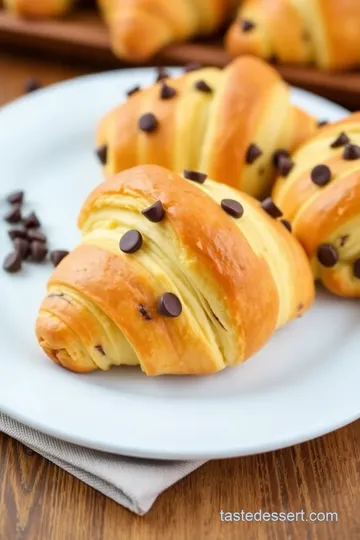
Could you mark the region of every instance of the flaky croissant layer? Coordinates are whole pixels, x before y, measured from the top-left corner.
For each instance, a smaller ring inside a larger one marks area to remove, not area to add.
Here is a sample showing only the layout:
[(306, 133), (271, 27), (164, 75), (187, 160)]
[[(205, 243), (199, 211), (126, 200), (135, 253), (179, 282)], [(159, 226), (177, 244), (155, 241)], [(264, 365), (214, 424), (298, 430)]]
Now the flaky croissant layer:
[(66, 368), (79, 372), (101, 369), (106, 370), (115, 365), (139, 365), (147, 375), (170, 374), (203, 374), (215, 372), (243, 361), (263, 346), (275, 330), (306, 310), (312, 303), (314, 292), (311, 270), (303, 250), (277, 216), (277, 209), (269, 199), (263, 206), (252, 198), (231, 188), (211, 181), (203, 174), (193, 171), (186, 171), (187, 180), (159, 166), (140, 166), (119, 174), (96, 188), (86, 201), (79, 217), (79, 225), (83, 234), (81, 243), (55, 270), (48, 284), (48, 293), (41, 306), (36, 324), (36, 333), (40, 344), (49, 357)]
[(349, 297), (360, 297), (360, 113), (358, 112), (339, 122), (322, 127), (318, 135), (308, 141), (293, 157), (293, 167), (287, 178), (279, 178), (274, 188), (273, 197), (287, 219), (291, 221), (294, 234), (303, 245), (312, 263), (315, 275), (329, 290), (338, 295)]

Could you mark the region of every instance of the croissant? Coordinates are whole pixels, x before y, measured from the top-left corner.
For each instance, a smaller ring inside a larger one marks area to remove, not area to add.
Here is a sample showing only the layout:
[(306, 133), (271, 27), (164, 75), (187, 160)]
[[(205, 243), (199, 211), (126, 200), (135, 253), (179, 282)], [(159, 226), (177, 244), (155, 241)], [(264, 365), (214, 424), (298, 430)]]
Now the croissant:
[(69, 11), (72, 6), (74, 5), (76, 0), (3, 0), (5, 8), (18, 15), (31, 18), (44, 18), (60, 16)]
[(99, 158), (105, 166), (104, 173), (109, 176), (138, 164), (154, 163), (178, 172), (186, 168), (200, 170), (220, 182), (231, 185), (256, 197), (265, 196), (270, 192), (274, 179), (273, 154), (280, 148), (293, 150), (317, 130), (314, 118), (290, 104), (288, 87), (273, 68), (261, 60), (250, 57), (243, 57), (236, 60), (223, 70), (215, 68), (205, 68), (190, 72), (176, 79), (162, 79), (150, 88), (140, 91), (136, 88), (129, 91), (130, 96), (127, 101), (106, 115), (99, 125), (96, 140)]
[(135, 61), (142, 61), (148, 59), (166, 45), (174, 41), (185, 40), (195, 35), (202, 34), (210, 34), (219, 28), (234, 12), (234, 0), (114, 0), (99, 0), (99, 5), (110, 30), (112, 45), (114, 51), (119, 57)]
[(195, 171), (184, 171), (185, 178), (155, 165), (146, 165), (127, 170), (104, 182), (92, 192), (82, 208), (78, 223), (83, 235), (81, 243), (56, 268), (48, 284), (48, 293), (41, 306), (36, 324), (36, 335), (43, 350), (55, 362), (75, 372), (87, 372), (98, 369), (106, 370), (115, 365), (139, 365), (147, 375), (174, 374), (208, 374), (242, 362), (265, 344), (275, 330), (306, 310), (313, 301), (314, 287), (310, 265), (301, 246), (277, 218), (279, 211), (269, 198), (262, 205), (254, 199), (231, 188), (207, 179), (205, 174)]
[(245, 0), (240, 6), (237, 19), (230, 28), (226, 37), (226, 47), (231, 55), (251, 54), (265, 58), (272, 57), (282, 62), (303, 64), (314, 63), (322, 68), (333, 69), (344, 69), (354, 67), (360, 63), (360, 4), (359, 0), (307, 0), (303, 1), (283, 0)]
[(335, 295), (360, 298), (360, 111), (339, 122), (323, 127), (317, 135), (305, 144), (301, 148), (293, 157), (293, 166), (287, 177), (278, 179), (273, 189), (273, 199), (283, 212), (287, 220), (291, 221), (293, 233), (303, 245), (311, 261), (315, 276)]

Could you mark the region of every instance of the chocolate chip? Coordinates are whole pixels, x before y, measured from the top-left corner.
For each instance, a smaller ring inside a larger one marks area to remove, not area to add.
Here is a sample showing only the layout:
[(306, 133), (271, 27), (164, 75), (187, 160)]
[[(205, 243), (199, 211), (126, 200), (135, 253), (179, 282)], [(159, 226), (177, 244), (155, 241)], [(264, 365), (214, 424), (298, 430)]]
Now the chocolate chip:
[(288, 230), (290, 232), (292, 232), (292, 227), (291, 223), (287, 220), (286, 219), (282, 219), (281, 222)]
[(27, 232), (27, 237), (30, 242), (35, 241), (36, 241), (44, 243), (48, 242), (46, 237), (42, 232), (37, 229), (29, 229), (28, 234)]
[(19, 271), (21, 269), (22, 263), (20, 255), (16, 250), (15, 252), (8, 254), (3, 263), (3, 269), (8, 272), (11, 273), (15, 273)]
[(348, 240), (350, 235), (348, 234), (344, 235), (343, 234), (340, 238), (340, 242), (339, 243), (340, 247), (344, 247), (344, 246)]
[(248, 19), (244, 19), (240, 21), (240, 25), (243, 32), (246, 33), (252, 31), (255, 27), (256, 26), (254, 22)]
[(12, 206), (12, 207), (7, 213), (4, 217), (4, 220), (11, 224), (20, 222), (22, 218), (21, 217), (21, 209), (20, 205), (17, 204)]
[(169, 317), (177, 317), (181, 314), (182, 310), (182, 306), (180, 301), (178, 297), (172, 293), (165, 293), (159, 298), (157, 309), (160, 314)]
[(24, 192), (22, 191), (15, 191), (11, 193), (6, 197), (7, 202), (11, 203), (12, 204), (22, 204), (24, 196)]
[(333, 245), (329, 244), (322, 244), (318, 246), (317, 253), (317, 257), (322, 266), (329, 268), (335, 266), (339, 259), (338, 253), (336, 249)]
[(157, 129), (158, 125), (158, 121), (153, 113), (147, 113), (143, 115), (142, 115), (139, 120), (139, 127), (142, 131), (150, 133), (155, 131)]
[(184, 178), (193, 181), (197, 183), (203, 184), (207, 178), (207, 174), (187, 169), (184, 169), (183, 174)]
[(149, 320), (148, 321), (152, 319), (151, 315), (149, 313), (144, 306), (145, 305), (140, 304), (138, 307), (138, 310), (139, 312), (145, 320)]
[(24, 219), (23, 223), (25, 227), (29, 229), (32, 228), (37, 228), (41, 225), (39, 220), (35, 213), (36, 212), (31, 212), (28, 217)]
[(65, 250), (52, 250), (50, 254), (50, 259), (54, 266), (54, 267), (58, 266), (61, 261), (69, 254), (69, 251)]
[(130, 97), (141, 90), (141, 87), (138, 85), (135, 86), (129, 90), (127, 92), (127, 96)]
[(318, 127), (322, 127), (330, 123), (329, 122), (328, 120), (321, 120), (319, 121), (318, 121), (317, 125)]
[(341, 147), (349, 143), (350, 141), (349, 137), (343, 132), (341, 132), (337, 137), (331, 144), (330, 147), (332, 148), (336, 148)]
[(262, 154), (261, 150), (257, 145), (253, 143), (254, 144), (250, 144), (247, 150), (245, 158), (247, 164), (251, 164), (255, 162)]
[(166, 100), (166, 99), (170, 99), (176, 96), (178, 94), (177, 93), (176, 89), (169, 86), (164, 82), (161, 87), (160, 94), (160, 98)]
[(355, 278), (360, 279), (360, 259), (359, 259), (355, 261), (353, 270)]
[(30, 78), (25, 82), (24, 89), (26, 93), (30, 93), (35, 91), (41, 88), (41, 85), (37, 79), (33, 78)]
[(347, 144), (345, 147), (343, 154), (343, 159), (346, 160), (356, 160), (360, 158), (360, 147), (354, 144)]
[(244, 211), (243, 207), (238, 201), (230, 199), (223, 199), (221, 202), (221, 206), (224, 211), (230, 215), (235, 218), (239, 218), (243, 215)]
[(313, 183), (321, 187), (326, 185), (330, 182), (331, 178), (331, 171), (328, 166), (324, 165), (317, 165), (312, 169), (311, 174), (311, 179)]
[(290, 158), (290, 155), (288, 150), (284, 149), (277, 149), (273, 154), (273, 158), (272, 156), (274, 166), (277, 168), (279, 167), (279, 162), (280, 158), (284, 157), (286, 158)]
[(203, 66), (201, 63), (195, 62), (191, 62), (193, 63), (188, 63), (188, 64), (184, 66), (184, 72), (187, 73), (188, 73), (199, 70), (203, 68)]
[(199, 80), (194, 83), (194, 87), (198, 90), (204, 93), (212, 93), (212, 88), (203, 80)]
[(276, 219), (277, 218), (282, 217), (283, 213), (281, 211), (272, 200), (270, 197), (269, 197), (262, 201), (261, 206), (270, 216)]
[(42, 262), (45, 258), (48, 252), (48, 250), (42, 242), (37, 242), (35, 241), (30, 244), (30, 257), (33, 262)]
[(101, 345), (97, 345), (94, 347), (101, 355), (105, 356), (105, 352), (102, 346)]
[(26, 239), (20, 238), (15, 238), (14, 242), (13, 240), (13, 246), (14, 244), (15, 251), (19, 253), (22, 260), (26, 259), (29, 253), (29, 243)]
[(135, 230), (130, 230), (125, 233), (122, 237), (120, 241), (120, 248), (122, 252), (127, 253), (134, 253), (140, 249), (142, 245), (143, 241), (142, 236), (139, 231)]
[(278, 172), (280, 176), (286, 178), (289, 174), (293, 168), (295, 164), (289, 157), (280, 157), (279, 159)]
[(158, 82), (170, 77), (170, 75), (165, 67), (158, 67), (156, 68), (157, 74), (156, 82)]
[(108, 146), (105, 144), (96, 149), (95, 152), (97, 156), (99, 161), (102, 165), (106, 165), (107, 161), (107, 156)]
[(28, 235), (27, 231), (23, 228), (13, 228), (8, 231), (9, 238), (10, 236), (11, 240), (14, 240), (16, 238), (22, 238), (26, 239)]
[(159, 222), (164, 218), (165, 212), (165, 211), (161, 202), (162, 201), (156, 201), (155, 203), (141, 212), (148, 220), (155, 223)]

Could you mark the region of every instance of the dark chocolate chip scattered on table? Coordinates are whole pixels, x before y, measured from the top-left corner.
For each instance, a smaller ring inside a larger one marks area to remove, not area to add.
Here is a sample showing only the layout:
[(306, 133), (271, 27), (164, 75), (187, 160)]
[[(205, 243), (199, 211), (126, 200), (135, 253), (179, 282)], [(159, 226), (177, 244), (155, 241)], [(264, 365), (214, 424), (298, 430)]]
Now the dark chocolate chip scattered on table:
[(163, 219), (165, 215), (165, 211), (162, 204), (160, 200), (159, 200), (141, 212), (148, 220), (155, 223), (159, 222)]
[(224, 211), (231, 216), (235, 218), (239, 218), (243, 216), (244, 210), (243, 206), (238, 201), (231, 199), (223, 199), (221, 202), (221, 206)]
[(4, 220), (11, 224), (15, 224), (20, 222), (22, 218), (21, 213), (21, 206), (18, 204), (14, 204), (4, 217)]
[(44, 261), (48, 252), (47, 248), (43, 242), (39, 242), (35, 241), (30, 244), (30, 260), (34, 262), (40, 262)]
[(318, 186), (322, 187), (326, 185), (330, 182), (331, 178), (332, 177), (330, 168), (327, 165), (321, 164), (314, 167), (311, 172), (311, 178), (312, 182)]
[(13, 244), (15, 251), (19, 253), (22, 260), (26, 259), (29, 253), (30, 246), (28, 241), (26, 239), (22, 238), (15, 238), (13, 242)]
[(270, 196), (269, 197), (262, 201), (261, 206), (270, 216), (276, 219), (282, 217), (283, 213), (282, 212), (273, 201)]
[(170, 77), (170, 75), (166, 68), (161, 66), (156, 68), (157, 75), (156, 80), (156, 82), (159, 82), (165, 79)]
[(15, 191), (7, 195), (6, 200), (11, 204), (22, 204), (24, 197), (24, 192), (22, 191)]
[(50, 254), (50, 259), (54, 266), (56, 267), (69, 253), (69, 251), (65, 250), (52, 250)]
[(158, 125), (158, 121), (154, 114), (150, 113), (146, 113), (139, 118), (139, 123), (138, 123), (140, 130), (149, 133), (153, 132), (157, 129)]
[(339, 255), (335, 247), (331, 244), (322, 244), (318, 246), (317, 253), (317, 257), (321, 265), (328, 268), (334, 267), (337, 263), (339, 259)]
[(16, 251), (7, 255), (3, 263), (3, 269), (7, 272), (11, 273), (15, 273), (19, 271), (22, 267), (22, 263), (20, 254)]
[(142, 236), (140, 232), (136, 230), (130, 230), (125, 233), (122, 237), (119, 244), (121, 251), (128, 254), (134, 253), (139, 250), (142, 246), (143, 240)]
[(8, 234), (11, 240), (13, 240), (16, 238), (22, 238), (26, 239), (28, 236), (28, 232), (25, 228), (21, 227), (15, 227), (8, 230)]
[(159, 299), (157, 307), (159, 314), (169, 317), (173, 318), (177, 317), (181, 314), (182, 310), (182, 305), (179, 299), (175, 294), (171, 293), (164, 293)]
[(201, 172), (188, 169), (184, 169), (183, 174), (184, 178), (195, 182), (201, 184), (203, 184), (207, 178), (207, 174)]
[(40, 221), (35, 213), (36, 212), (31, 212), (23, 221), (24, 226), (28, 229), (41, 227), (41, 225)]

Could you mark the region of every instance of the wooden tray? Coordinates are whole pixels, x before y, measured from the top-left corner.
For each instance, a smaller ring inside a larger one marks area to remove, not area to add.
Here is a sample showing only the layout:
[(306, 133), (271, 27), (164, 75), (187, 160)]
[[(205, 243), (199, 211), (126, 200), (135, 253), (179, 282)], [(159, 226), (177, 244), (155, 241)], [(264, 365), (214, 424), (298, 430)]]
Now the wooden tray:
[[(97, 69), (108, 69), (130, 65), (118, 59), (112, 54), (107, 30), (100, 18), (94, 10), (82, 10), (63, 20), (33, 21), (26, 21), (18, 19), (10, 14), (0, 10), (0, 46), (27, 52), (29, 51), (46, 56), (61, 58), (67, 61), (80, 61), (85, 62)], [(307, 89), (343, 105), (353, 110), (360, 109), (360, 72), (338, 73), (326, 72), (307, 67), (281, 66), (276, 66), (280, 73), (290, 84)], [(180, 65), (194, 61), (209, 65), (224, 66), (228, 63), (230, 59), (219, 40), (175, 44), (166, 48), (147, 65)]]

